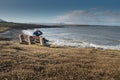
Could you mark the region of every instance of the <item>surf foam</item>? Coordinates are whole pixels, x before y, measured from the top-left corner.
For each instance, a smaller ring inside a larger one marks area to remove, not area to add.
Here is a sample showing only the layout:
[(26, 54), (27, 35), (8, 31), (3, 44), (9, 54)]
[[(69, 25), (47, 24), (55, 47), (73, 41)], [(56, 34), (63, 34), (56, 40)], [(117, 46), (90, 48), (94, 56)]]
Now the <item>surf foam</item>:
[(55, 44), (65, 46), (70, 46), (77, 47), (81, 48), (90, 47), (98, 48), (107, 49), (120, 50), (120, 44), (118, 45), (100, 45), (87, 42), (83, 42), (85, 41), (81, 42), (81, 40), (78, 44), (78, 42), (74, 42), (62, 40), (54, 40), (54, 42), (53, 40), (51, 44)]

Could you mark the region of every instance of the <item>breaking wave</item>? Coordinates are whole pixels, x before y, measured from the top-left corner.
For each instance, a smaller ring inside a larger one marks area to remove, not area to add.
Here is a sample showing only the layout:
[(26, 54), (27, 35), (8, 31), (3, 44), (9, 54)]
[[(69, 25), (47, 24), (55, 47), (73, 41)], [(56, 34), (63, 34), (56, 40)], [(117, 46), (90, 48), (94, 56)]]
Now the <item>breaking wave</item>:
[(56, 40), (52, 41), (49, 43), (53, 44), (65, 46), (69, 46), (81, 48), (89, 47), (96, 48), (107, 49), (120, 50), (120, 44), (118, 45), (100, 45), (92, 43), (81, 41), (74, 41), (60, 40)]
[(32, 29), (28, 29), (26, 30), (22, 30), (22, 33), (30, 36), (33, 36), (33, 32), (37, 29), (31, 30)]

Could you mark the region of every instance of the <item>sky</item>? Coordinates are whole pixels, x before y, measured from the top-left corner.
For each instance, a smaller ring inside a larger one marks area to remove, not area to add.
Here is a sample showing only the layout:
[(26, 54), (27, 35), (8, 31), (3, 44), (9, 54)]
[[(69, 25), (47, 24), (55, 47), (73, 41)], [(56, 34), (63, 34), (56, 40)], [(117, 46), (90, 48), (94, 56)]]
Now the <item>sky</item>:
[(61, 23), (78, 24), (90, 24), (114, 25), (120, 25), (120, 0), (0, 0), (0, 19), (2, 19), (11, 22), (29, 23)]

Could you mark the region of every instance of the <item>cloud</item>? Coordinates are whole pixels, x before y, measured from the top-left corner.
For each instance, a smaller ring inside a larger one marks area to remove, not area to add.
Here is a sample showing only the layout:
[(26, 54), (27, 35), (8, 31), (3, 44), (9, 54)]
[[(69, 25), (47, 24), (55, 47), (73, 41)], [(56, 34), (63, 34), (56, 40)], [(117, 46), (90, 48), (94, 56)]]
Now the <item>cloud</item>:
[(96, 12), (92, 11), (88, 10), (89, 11), (85, 10), (74, 10), (76, 11), (72, 11), (63, 15), (58, 16), (53, 20), (56, 22), (64, 23), (79, 24), (94, 24), (99, 25), (97, 24), (102, 25), (120, 25), (120, 12), (106, 11), (94, 11)]

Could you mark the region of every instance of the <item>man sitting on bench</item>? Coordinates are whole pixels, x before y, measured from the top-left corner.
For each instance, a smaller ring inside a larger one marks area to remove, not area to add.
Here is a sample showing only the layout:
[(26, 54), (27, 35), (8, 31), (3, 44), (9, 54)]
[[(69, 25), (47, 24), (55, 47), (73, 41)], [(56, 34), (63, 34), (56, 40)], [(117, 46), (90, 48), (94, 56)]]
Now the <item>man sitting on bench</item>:
[(38, 36), (39, 36), (43, 34), (40, 30), (36, 30), (33, 34), (33, 35)]

